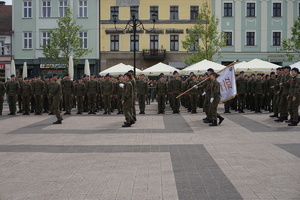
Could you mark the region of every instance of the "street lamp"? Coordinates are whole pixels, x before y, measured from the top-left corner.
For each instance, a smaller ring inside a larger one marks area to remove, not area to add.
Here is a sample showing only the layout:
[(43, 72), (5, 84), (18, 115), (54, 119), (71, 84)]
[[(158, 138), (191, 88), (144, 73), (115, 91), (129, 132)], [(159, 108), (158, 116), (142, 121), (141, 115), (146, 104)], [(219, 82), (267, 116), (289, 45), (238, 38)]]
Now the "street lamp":
[[(125, 30), (131, 31), (132, 29), (133, 33), (133, 37), (134, 37), (133, 43), (134, 61), (134, 77), (136, 77), (136, 36), (137, 28), (141, 28), (139, 29), (143, 31), (145, 30), (146, 31), (142, 22), (136, 17), (137, 11), (138, 10), (134, 9), (131, 12), (131, 18), (127, 23), (125, 27), (122, 31), (124, 33), (127, 31)], [(149, 31), (154, 31), (155, 27), (156, 17), (157, 17), (156, 13), (153, 13), (152, 16), (153, 28)], [(118, 15), (114, 14), (115, 15), (112, 15), (116, 31), (117, 30), (118, 32), (118, 30), (116, 26)]]

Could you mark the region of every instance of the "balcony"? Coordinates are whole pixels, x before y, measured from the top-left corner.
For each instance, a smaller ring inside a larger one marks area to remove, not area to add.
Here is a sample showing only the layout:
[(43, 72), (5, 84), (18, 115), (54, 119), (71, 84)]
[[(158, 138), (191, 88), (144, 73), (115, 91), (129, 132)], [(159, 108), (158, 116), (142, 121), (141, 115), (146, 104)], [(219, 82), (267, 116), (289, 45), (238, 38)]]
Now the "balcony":
[(166, 50), (164, 49), (143, 49), (143, 55), (145, 60), (152, 60), (163, 61), (165, 58), (166, 54)]

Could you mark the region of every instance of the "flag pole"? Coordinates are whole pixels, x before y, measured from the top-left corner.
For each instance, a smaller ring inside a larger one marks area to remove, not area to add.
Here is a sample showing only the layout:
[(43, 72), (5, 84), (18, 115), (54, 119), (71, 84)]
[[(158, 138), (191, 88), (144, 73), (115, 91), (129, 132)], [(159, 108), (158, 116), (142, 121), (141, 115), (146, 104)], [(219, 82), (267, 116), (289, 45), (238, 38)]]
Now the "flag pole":
[[(216, 73), (220, 73), (228, 68), (232, 66), (236, 63), (240, 61), (238, 59), (236, 60), (225, 67), (221, 70)], [(190, 88), (176, 97), (177, 98), (178, 98), (185, 94), (195, 88), (193, 87)], [(208, 76), (207, 78), (195, 85), (197, 85), (198, 86), (210, 78)]]

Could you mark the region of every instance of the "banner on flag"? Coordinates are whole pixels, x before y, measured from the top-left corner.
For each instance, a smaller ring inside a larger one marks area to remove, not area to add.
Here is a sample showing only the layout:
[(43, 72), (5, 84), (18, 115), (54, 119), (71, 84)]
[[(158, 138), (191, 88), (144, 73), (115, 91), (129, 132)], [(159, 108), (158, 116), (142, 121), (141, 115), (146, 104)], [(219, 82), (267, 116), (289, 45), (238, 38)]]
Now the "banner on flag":
[(236, 84), (235, 74), (234, 65), (223, 70), (218, 74), (220, 75), (217, 79), (217, 80), (220, 84), (220, 88), (221, 98), (220, 103), (223, 103), (235, 97), (237, 93)]

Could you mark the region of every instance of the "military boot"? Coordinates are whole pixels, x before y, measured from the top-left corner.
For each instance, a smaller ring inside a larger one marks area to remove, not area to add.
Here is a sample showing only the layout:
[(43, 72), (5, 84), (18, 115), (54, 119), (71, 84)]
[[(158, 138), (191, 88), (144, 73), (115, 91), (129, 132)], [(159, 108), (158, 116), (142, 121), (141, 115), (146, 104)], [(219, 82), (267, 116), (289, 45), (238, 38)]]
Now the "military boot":
[(287, 125), (289, 126), (297, 126), (298, 123), (293, 121), (292, 122)]
[(268, 116), (271, 117), (278, 117), (278, 114), (277, 114), (273, 113), (275, 114)]
[(210, 126), (218, 126), (217, 121), (218, 120), (213, 120), (211, 124), (208, 125)]
[(60, 120), (55, 121), (57, 122), (53, 122), (53, 124), (62, 124), (62, 121)]
[(224, 119), (222, 116), (218, 116), (219, 122), (218, 124), (220, 125)]

